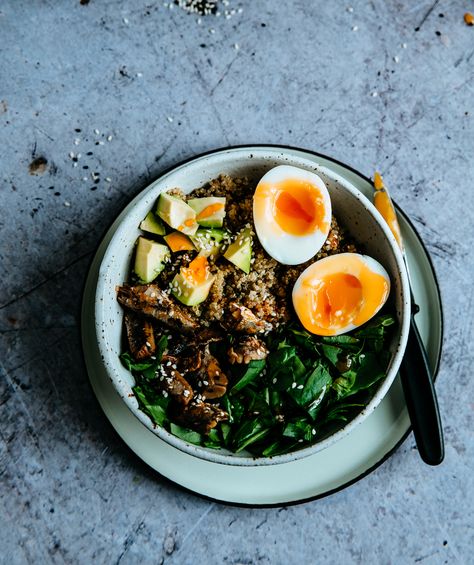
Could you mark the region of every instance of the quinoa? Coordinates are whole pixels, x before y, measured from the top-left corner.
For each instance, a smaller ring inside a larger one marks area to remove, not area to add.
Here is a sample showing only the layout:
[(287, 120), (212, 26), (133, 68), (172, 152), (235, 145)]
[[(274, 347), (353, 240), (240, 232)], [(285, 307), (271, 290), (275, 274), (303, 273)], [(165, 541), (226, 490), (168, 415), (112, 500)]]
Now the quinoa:
[[(282, 265), (268, 255), (261, 246), (256, 236), (253, 237), (252, 268), (248, 275), (227, 260), (220, 254), (210, 260), (210, 270), (216, 278), (212, 286), (207, 301), (192, 308), (205, 326), (225, 319), (229, 314), (229, 303), (236, 303), (250, 309), (259, 318), (271, 323), (273, 328), (290, 320), (293, 309), (291, 299), (292, 288), (301, 272), (315, 261), (336, 253), (356, 251), (356, 247), (339, 224), (336, 218), (332, 216), (330, 231), (326, 241), (315, 257), (303, 264), (292, 266)], [(223, 227), (235, 235), (248, 224), (253, 230), (253, 217), (252, 213), (255, 184), (244, 178), (234, 178), (226, 175), (222, 175), (186, 195), (179, 189), (173, 189), (170, 193), (185, 200), (208, 196), (217, 196), (226, 197), (226, 215)], [(175, 255), (172, 261), (160, 276), (163, 283), (168, 284), (181, 267), (187, 265), (191, 259), (189, 252)]]

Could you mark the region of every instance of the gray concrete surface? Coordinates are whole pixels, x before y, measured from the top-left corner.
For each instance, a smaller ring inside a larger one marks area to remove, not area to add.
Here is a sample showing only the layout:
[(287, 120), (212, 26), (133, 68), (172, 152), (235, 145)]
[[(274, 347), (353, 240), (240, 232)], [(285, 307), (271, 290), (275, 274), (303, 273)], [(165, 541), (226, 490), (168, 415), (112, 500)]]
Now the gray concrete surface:
[[(150, 0), (92, 0), (84, 6), (77, 0), (4, 0), (0, 5), (0, 260), (2, 280), (0, 286), (0, 561), (4, 563), (180, 563), (267, 564), (290, 563), (471, 563), (474, 540), (473, 421), (473, 287), (474, 29), (463, 24), (463, 13), (474, 5), (469, 0), (355, 2), (350, 12), (348, 2), (255, 0), (230, 3), (227, 9), (243, 8), (231, 17), (198, 17)], [(90, 390), (81, 355), (78, 320), (81, 291), (91, 257), (105, 229), (122, 207), (165, 168), (184, 158), (215, 147), (251, 142), (283, 143), (310, 148), (333, 156), (370, 175), (377, 166), (424, 238), (439, 274), (445, 307), (446, 337), (442, 366), (437, 386), (446, 436), (446, 460), (442, 466), (430, 469), (419, 460), (412, 435), (391, 459), (364, 480), (328, 498), (294, 507), (275, 509), (239, 509), (202, 500), (157, 477), (124, 446), (106, 420)], [(76, 167), (68, 153), (81, 154)], [(96, 184), (90, 173), (101, 174)]]

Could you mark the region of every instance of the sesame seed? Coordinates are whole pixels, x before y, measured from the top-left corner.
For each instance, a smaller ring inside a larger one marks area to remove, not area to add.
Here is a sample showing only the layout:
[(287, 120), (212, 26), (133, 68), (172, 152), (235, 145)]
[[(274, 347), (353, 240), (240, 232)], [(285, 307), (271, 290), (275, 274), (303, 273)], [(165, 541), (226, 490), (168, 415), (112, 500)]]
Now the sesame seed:
[(359, 28), (358, 27), (358, 26), (353, 26), (352, 29), (352, 31), (356, 32), (356, 30), (357, 32)]
[(124, 24), (128, 25), (129, 24), (129, 20), (128, 19), (124, 17), (123, 20)]
[(297, 386), (297, 389), (302, 390), (304, 388), (302, 384), (301, 384)]
[(174, 117), (168, 116), (167, 118), (168, 122), (172, 123), (174, 121), (173, 118)]
[(292, 389), (295, 389), (297, 385), (296, 381), (295, 383), (294, 381), (291, 386)]
[(110, 135), (107, 137), (107, 141), (110, 141), (108, 142), (112, 141), (113, 137), (114, 136)]
[(94, 129), (94, 134), (99, 135), (100, 133), (101, 132), (97, 129)]
[(393, 59), (393, 60), (395, 63), (399, 63), (399, 58), (398, 56), (394, 56)]

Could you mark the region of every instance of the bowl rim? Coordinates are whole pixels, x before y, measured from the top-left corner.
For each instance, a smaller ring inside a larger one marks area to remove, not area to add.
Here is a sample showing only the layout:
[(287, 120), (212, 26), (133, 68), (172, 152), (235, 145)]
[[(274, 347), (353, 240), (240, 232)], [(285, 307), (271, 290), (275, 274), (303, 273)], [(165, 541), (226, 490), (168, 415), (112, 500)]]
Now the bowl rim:
[[(408, 277), (402, 253), (393, 235), (385, 221), (370, 200), (349, 181), (324, 165), (318, 164), (315, 160), (319, 157), (351, 170), (351, 168), (329, 157), (307, 150), (295, 147), (266, 144), (232, 146), (218, 149), (194, 156), (167, 169), (133, 198), (113, 224), (115, 231), (105, 251), (99, 270), (95, 300), (95, 321), (96, 335), (100, 353), (107, 374), (117, 392), (127, 406), (146, 428), (169, 444), (189, 454), (213, 462), (233, 466), (263, 466), (283, 463), (308, 456), (328, 447), (346, 435), (372, 412), (386, 395), (396, 376), (405, 351), (410, 325), (411, 306)], [(175, 436), (162, 427), (154, 424), (147, 415), (140, 410), (135, 397), (130, 394), (130, 387), (127, 392), (118, 373), (118, 367), (123, 370), (119, 358), (108, 345), (107, 336), (107, 320), (104, 310), (104, 298), (110, 285), (106, 283), (106, 278), (118, 249), (117, 244), (121, 236), (131, 229), (127, 222), (134, 208), (145, 198), (156, 191), (155, 199), (160, 192), (156, 187), (165, 183), (167, 178), (177, 172), (210, 159), (217, 159), (223, 155), (247, 151), (249, 160), (257, 152), (261, 153), (259, 157), (266, 159), (280, 159), (285, 156), (304, 163), (295, 166), (305, 166), (318, 174), (318, 170), (328, 175), (360, 202), (365, 209), (373, 218), (387, 239), (397, 267), (401, 287), (402, 305), (400, 334), (389, 372), (369, 404), (353, 419), (333, 434), (313, 445), (282, 455), (271, 457), (237, 456), (231, 453), (226, 453), (191, 444)]]

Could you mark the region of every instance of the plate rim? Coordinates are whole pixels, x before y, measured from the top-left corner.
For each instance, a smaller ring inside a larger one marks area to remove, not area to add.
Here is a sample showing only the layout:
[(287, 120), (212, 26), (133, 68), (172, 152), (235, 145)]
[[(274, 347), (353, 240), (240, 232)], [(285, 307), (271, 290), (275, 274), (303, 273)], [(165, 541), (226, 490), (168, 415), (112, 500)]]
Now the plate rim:
[[(81, 335), (84, 327), (85, 296), (91, 268), (97, 254), (106, 235), (115, 222), (117, 218), (131, 201), (154, 182), (175, 169), (200, 158), (227, 151), (240, 149), (269, 148), (302, 152), (318, 158), (322, 158), (351, 172), (367, 183), (372, 184), (371, 179), (353, 167), (335, 158), (310, 149), (282, 144), (252, 143), (218, 147), (186, 158), (172, 164), (164, 169), (150, 182), (128, 200), (123, 207), (103, 231), (96, 246), (92, 252), (82, 290), (80, 322), (79, 326)], [(109, 419), (96, 395), (89, 374), (88, 377), (89, 385), (101, 409), (120, 440), (138, 459), (161, 478), (183, 490), (206, 500), (229, 506), (245, 508), (270, 508), (291, 506), (327, 497), (348, 487), (363, 479), (375, 470), (391, 457), (405, 441), (413, 429), (410, 424), (406, 431), (395, 445), (371, 466), (355, 477), (334, 488), (312, 496), (279, 503), (252, 503), (229, 501), (224, 500), (200, 493), (175, 481), (171, 478), (167, 477), (146, 462), (134, 451), (117, 431)], [(433, 370), (433, 381), (436, 381), (440, 366), (444, 344), (444, 332), (445, 322), (440, 285), (432, 259), (426, 246), (417, 229), (412, 221), (399, 205), (395, 203), (396, 211), (402, 216), (414, 233), (426, 257), (435, 285), (440, 320), (439, 333), (439, 347)], [(87, 373), (86, 354), (83, 339), (81, 339), (81, 350)]]

